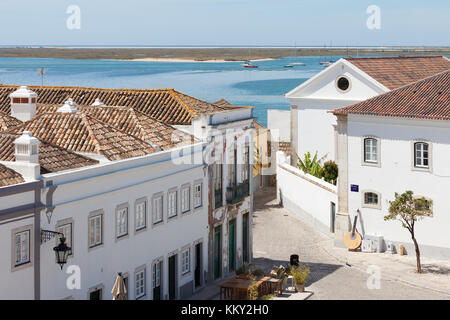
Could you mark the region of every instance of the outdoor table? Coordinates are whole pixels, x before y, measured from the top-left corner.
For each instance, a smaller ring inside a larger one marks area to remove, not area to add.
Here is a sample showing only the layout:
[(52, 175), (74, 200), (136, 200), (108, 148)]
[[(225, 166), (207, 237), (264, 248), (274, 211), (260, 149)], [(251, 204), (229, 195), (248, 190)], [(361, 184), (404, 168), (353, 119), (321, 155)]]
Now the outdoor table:
[(232, 299), (230, 300), (239, 299), (249, 299), (249, 288), (256, 282), (258, 288), (258, 292), (260, 292), (260, 288), (265, 282), (269, 277), (265, 277), (257, 281), (246, 279), (232, 279), (220, 285), (220, 299)]

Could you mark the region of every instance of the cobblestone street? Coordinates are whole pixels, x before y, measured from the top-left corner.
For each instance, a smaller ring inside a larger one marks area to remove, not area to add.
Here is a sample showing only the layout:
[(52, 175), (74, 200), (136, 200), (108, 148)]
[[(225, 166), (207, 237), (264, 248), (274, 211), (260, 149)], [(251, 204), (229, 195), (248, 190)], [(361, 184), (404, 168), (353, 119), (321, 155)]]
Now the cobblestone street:
[(287, 264), (291, 254), (299, 254), (301, 262), (309, 264), (311, 271), (306, 290), (314, 293), (309, 299), (450, 299), (450, 293), (440, 292), (423, 288), (414, 287), (387, 276), (383, 277), (384, 272), (390, 272), (382, 267), (380, 289), (368, 289), (367, 282), (370, 274), (361, 269), (350, 266), (330, 253), (332, 239), (322, 234), (288, 210), (280, 207), (275, 200), (275, 188), (269, 188), (255, 193), (254, 204), (254, 265), (268, 272), (273, 265)]

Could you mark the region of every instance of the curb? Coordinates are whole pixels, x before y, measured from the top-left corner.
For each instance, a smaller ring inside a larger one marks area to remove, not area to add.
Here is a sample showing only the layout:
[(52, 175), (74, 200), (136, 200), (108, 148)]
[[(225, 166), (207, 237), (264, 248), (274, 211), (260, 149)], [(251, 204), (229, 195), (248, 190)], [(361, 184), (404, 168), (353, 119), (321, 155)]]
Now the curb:
[[(397, 281), (408, 285), (415, 288), (428, 290), (431, 291), (450, 297), (450, 293), (449, 292), (438, 289), (427, 287), (422, 286), (407, 280), (405, 280), (395, 276), (383, 275), (386, 279), (393, 281)], [(331, 253), (326, 249), (322, 247), (321, 248), (322, 250), (330, 256), (340, 262), (346, 267), (353, 267), (363, 272), (367, 272), (365, 267), (359, 263), (355, 263), (349, 264), (348, 260), (345, 260), (341, 257), (332, 253)]]

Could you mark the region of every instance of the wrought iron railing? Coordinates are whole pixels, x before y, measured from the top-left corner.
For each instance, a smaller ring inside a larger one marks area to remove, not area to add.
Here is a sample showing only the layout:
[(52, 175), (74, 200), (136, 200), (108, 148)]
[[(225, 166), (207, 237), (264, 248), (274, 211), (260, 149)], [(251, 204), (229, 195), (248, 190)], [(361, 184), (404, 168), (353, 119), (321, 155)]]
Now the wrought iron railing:
[(226, 194), (226, 199), (228, 204), (234, 204), (241, 201), (246, 197), (249, 195), (249, 181), (248, 180), (236, 185), (227, 187)]

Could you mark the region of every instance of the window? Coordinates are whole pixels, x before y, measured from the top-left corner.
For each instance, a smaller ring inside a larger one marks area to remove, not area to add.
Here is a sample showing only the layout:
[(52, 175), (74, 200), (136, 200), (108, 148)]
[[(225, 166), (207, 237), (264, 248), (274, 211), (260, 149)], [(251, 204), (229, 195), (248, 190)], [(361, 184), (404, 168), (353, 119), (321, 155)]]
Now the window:
[(175, 190), (173, 191), (169, 191), (168, 196), (168, 216), (169, 218), (173, 217), (177, 215), (177, 191)]
[(370, 192), (368, 192), (364, 194), (364, 203), (367, 204), (375, 205), (378, 204), (378, 195), (374, 193)]
[(36, 98), (32, 98), (31, 101), (31, 103), (36, 103)]
[(364, 162), (369, 163), (377, 163), (378, 161), (378, 140), (375, 138), (365, 138), (364, 141)]
[(20, 102), (25, 104), (29, 102), (29, 99), (27, 98), (20, 98)]
[(237, 176), (236, 178), (237, 170), (237, 148), (235, 144), (233, 151), (232, 158), (231, 160), (230, 158), (230, 162), (228, 166), (228, 186), (231, 187), (235, 187), (237, 182)]
[(102, 289), (98, 289), (90, 291), (89, 296), (89, 300), (101, 300), (102, 298)]
[(102, 220), (103, 216), (102, 214), (98, 214), (89, 218), (89, 247), (94, 247), (102, 244)]
[(198, 208), (202, 206), (202, 183), (198, 183), (194, 185), (194, 208)]
[(414, 144), (414, 166), (420, 168), (429, 168), (429, 144), (424, 142), (417, 142), (415, 143)]
[(127, 235), (128, 233), (128, 206), (119, 206), (116, 213), (116, 237), (119, 238)]
[(250, 150), (248, 145), (246, 145), (244, 149), (244, 157), (243, 176), (243, 182), (245, 182), (249, 180), (250, 161), (249, 154)]
[[(72, 222), (68, 222), (70, 223), (62, 223), (58, 225), (57, 224), (56, 231), (61, 233), (63, 234), (65, 239), (66, 239), (66, 245), (71, 248), (69, 255), (73, 255), (73, 229), (72, 231), (73, 226)], [(60, 241), (58, 240), (62, 237), (58, 237), (57, 244), (58, 245)]]
[(222, 177), (223, 165), (218, 163), (214, 163), (213, 168), (213, 176), (214, 188), (215, 204), (215, 208), (221, 207), (223, 203), (223, 198), (222, 184), (223, 186)]
[(381, 208), (381, 196), (378, 192), (372, 191), (367, 190), (362, 192), (363, 199), (362, 202), (362, 206), (368, 208), (382, 209)]
[(13, 103), (20, 103), (20, 98), (13, 98)]
[(135, 295), (136, 299), (143, 297), (146, 293), (145, 278), (145, 269), (140, 269), (142, 270), (137, 271), (135, 275)]
[(190, 186), (186, 186), (181, 189), (181, 207), (182, 213), (185, 213), (189, 211), (190, 209)]
[(153, 219), (153, 224), (156, 224), (162, 222), (163, 218), (163, 196), (161, 195), (157, 196), (156, 195), (153, 199), (153, 206), (152, 210), (153, 214), (152, 213)]
[[(418, 201), (415, 201), (415, 210), (422, 211), (428, 211), (428, 210), (432, 211), (432, 207), (430, 199), (427, 199), (423, 197), (419, 196), (415, 196), (415, 199)], [(417, 200), (421, 200), (421, 199), (425, 200), (423, 202)]]
[(336, 85), (339, 90), (343, 92), (347, 91), (350, 87), (350, 82), (348, 78), (343, 76), (341, 77), (339, 77), (336, 81)]
[(146, 228), (147, 202), (144, 200), (139, 200), (136, 202), (135, 211), (135, 230), (138, 231)]
[(182, 265), (181, 268), (182, 274), (185, 274), (189, 272), (190, 270), (190, 248), (188, 248), (183, 251), (182, 250), (181, 257), (182, 258), (181, 261)]
[(21, 232), (15, 233), (14, 238), (14, 251), (15, 253), (14, 266), (18, 266), (23, 265), (30, 262), (30, 230), (26, 230)]

